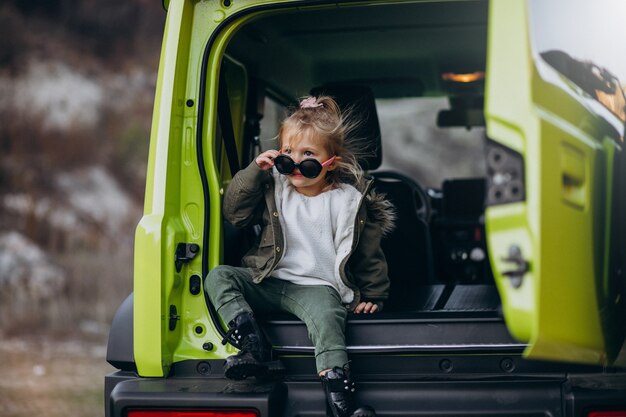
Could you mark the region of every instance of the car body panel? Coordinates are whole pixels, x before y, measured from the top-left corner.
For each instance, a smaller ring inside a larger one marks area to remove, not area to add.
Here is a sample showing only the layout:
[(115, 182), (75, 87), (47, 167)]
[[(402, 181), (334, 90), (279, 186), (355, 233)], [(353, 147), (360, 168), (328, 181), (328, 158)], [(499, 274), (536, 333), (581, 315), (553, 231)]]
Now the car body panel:
[[(603, 283), (607, 281), (610, 226), (610, 216), (606, 215), (612, 206), (611, 179), (613, 175), (612, 156), (622, 139), (615, 131), (615, 118), (598, 103), (583, 94), (554, 69), (543, 61), (533, 47), (529, 25), (528, 5), (525, 1), (491, 3), (486, 107), (487, 135), (492, 139), (522, 154), (525, 165), (526, 200), (519, 203), (489, 207), (486, 211), (486, 222), (491, 260), (509, 328), (517, 339), (528, 342), (527, 357), (588, 363), (608, 363), (614, 361), (606, 355), (616, 348), (607, 345), (617, 317), (606, 317), (606, 304), (615, 300), (616, 294), (609, 292)], [(517, 288), (504, 273), (512, 267), (506, 260), (511, 246), (517, 246), (531, 267)]]

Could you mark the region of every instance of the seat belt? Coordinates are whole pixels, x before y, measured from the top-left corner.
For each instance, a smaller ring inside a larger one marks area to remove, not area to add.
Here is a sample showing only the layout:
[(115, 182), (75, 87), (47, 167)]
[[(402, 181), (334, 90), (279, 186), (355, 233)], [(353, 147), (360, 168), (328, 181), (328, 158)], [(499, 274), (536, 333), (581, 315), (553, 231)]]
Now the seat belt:
[(224, 65), (220, 72), (220, 79), (218, 97), (218, 117), (224, 144), (229, 164), (232, 178), (240, 169), (240, 167), (234, 132), (226, 81), (225, 76)]

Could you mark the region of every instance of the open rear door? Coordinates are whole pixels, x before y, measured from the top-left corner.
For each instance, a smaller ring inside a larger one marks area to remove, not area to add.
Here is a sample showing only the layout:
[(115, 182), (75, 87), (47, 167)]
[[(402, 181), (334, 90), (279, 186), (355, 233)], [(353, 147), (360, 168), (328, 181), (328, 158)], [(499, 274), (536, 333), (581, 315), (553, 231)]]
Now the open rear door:
[(626, 3), (619, 0), (606, 0), (590, 2), (562, 0), (493, 0), (490, 6), (486, 99), (487, 155), (489, 182), (486, 223), (490, 256), (508, 327), (514, 337), (528, 343), (525, 355), (532, 358), (606, 364), (624, 362), (623, 346), (626, 317), (624, 310), (624, 216), (624, 144), (624, 82), (626, 78), (626, 56), (623, 52), (623, 42), (626, 37)]

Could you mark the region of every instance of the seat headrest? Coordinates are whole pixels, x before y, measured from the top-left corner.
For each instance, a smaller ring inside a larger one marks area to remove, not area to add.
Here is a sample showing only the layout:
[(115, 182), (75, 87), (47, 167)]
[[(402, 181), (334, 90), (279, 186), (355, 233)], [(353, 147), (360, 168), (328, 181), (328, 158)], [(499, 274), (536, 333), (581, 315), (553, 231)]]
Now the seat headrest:
[(380, 127), (373, 92), (368, 86), (352, 84), (328, 84), (311, 89), (311, 95), (316, 96), (327, 95), (333, 98), (337, 103), (342, 111), (348, 113), (352, 119), (358, 122), (357, 126), (351, 133), (351, 137), (357, 138), (365, 144), (367, 148), (365, 157), (359, 157), (359, 163), (364, 170), (375, 170), (381, 165), (382, 159), (382, 152)]

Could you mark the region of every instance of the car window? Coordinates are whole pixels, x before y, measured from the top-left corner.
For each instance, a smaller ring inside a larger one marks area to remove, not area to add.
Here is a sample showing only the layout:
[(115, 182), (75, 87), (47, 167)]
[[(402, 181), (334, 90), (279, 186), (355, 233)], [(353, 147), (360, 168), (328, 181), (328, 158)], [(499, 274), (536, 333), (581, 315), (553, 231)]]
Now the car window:
[(285, 107), (272, 98), (266, 96), (264, 103), (264, 114), (260, 124), (260, 152), (270, 149), (277, 149), (277, 136), (281, 121), (283, 120), (287, 113), (287, 111)]
[[(626, 121), (625, 107), (626, 103), (626, 56), (620, 43), (614, 41), (621, 38), (626, 10), (626, 2), (599, 0), (592, 2), (579, 2), (572, 8), (568, 0), (561, 0), (548, 2), (535, 0), (530, 3), (530, 27), (532, 31), (534, 47), (542, 58), (622, 120)], [(582, 24), (595, 30), (580, 30)], [(559, 21), (559, 30), (554, 30), (555, 21)], [(588, 36), (591, 32), (596, 36)]]
[(437, 126), (437, 117), (439, 110), (450, 109), (448, 97), (423, 97), (421, 98), (389, 99), (378, 99), (376, 103), (381, 130), (383, 149), (383, 164), (380, 169), (399, 171), (419, 182), (423, 187), (441, 188), (443, 180), (451, 178), (486, 177), (486, 168), (484, 162), (484, 128), (445, 127), (441, 128)]

